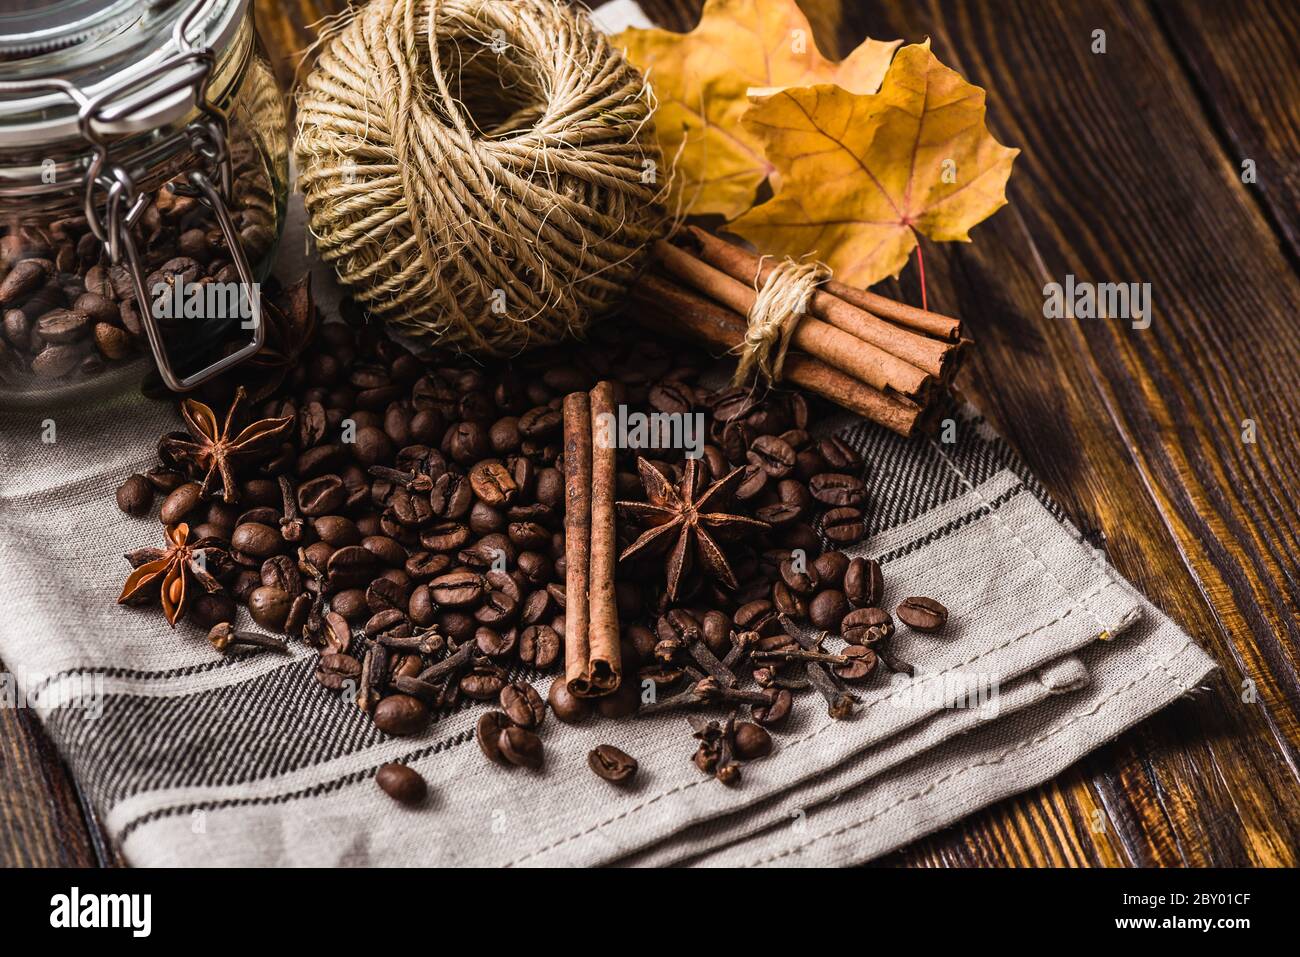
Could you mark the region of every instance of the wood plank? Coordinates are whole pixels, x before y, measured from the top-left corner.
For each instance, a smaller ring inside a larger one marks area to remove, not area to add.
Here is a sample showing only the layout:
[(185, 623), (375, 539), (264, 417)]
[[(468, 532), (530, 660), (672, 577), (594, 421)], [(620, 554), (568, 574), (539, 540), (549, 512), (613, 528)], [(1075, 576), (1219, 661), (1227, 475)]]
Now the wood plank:
[(1290, 0), (1249, 0), (1230, 4), (1209, 2), (1163, 2), (1152, 7), (1174, 50), (1189, 70), (1197, 91), (1220, 135), (1230, 160), (1240, 166), (1245, 159), (1254, 160), (1257, 182), (1246, 187), (1262, 204), (1276, 231), (1286, 242), (1294, 262), (1300, 262), (1300, 69), (1300, 6)]
[(32, 713), (22, 708), (0, 708), (0, 867), (36, 866), (47, 867), (91, 867), (98, 863), (95, 847), (76, 789), (54, 746)]
[[(1031, 794), (1009, 801), (888, 860), (892, 864), (1295, 862), (1297, 846), (1296, 723), (1296, 435), (1283, 398), (1295, 390), (1296, 339), (1281, 321), (1295, 316), (1296, 284), (1268, 236), (1270, 226), (1237, 180), (1237, 158), (1225, 156), (1149, 11), (1107, 2), (1083, 11), (1067, 3), (843, 5), (877, 36), (934, 37), (938, 55), (990, 90), (991, 120), (1003, 139), (1026, 148), (1012, 183), (1013, 206), (976, 230), (972, 248), (926, 250), (932, 299), (970, 321), (981, 343), (967, 387), (1084, 530), (1105, 543), (1117, 567), (1216, 653), (1228, 669), (1201, 700), (1182, 702)], [(1145, 279), (1156, 285), (1157, 321), (1146, 337), (1105, 325), (1050, 324), (1041, 318), (1041, 285), (1068, 272), (1099, 280)], [(1235, 33), (1203, 55), (1183, 42), (1182, 23), (1205, 24), (1205, 9), (1161, 17), (1206, 90), (1212, 90), (1210, 67), (1234, 80), (1245, 117), (1270, 88), (1266, 72), (1240, 77), (1220, 65), (1248, 61), (1257, 38)], [(1296, 157), (1294, 128), (1275, 122), (1255, 140), (1220, 118), (1231, 139), (1264, 156)], [(274, 29), (281, 49), (300, 47), (323, 6), (297, 1)], [(1254, 448), (1233, 440), (1248, 413), (1263, 430)], [(1109, 51), (1102, 60), (1086, 52), (1097, 25), (1108, 29)], [(1237, 692), (1244, 675), (1259, 682), (1260, 703), (1247, 706)], [(1280, 91), (1297, 81), (1293, 59), (1281, 68)], [(1261, 162), (1261, 178), (1293, 185), (1292, 181)], [(678, 8), (671, 27), (685, 29), (694, 21)], [(1109, 826), (1097, 835), (1090, 822), (1100, 808)], [(837, 53), (852, 48), (857, 38), (844, 34)], [(679, 8), (695, 0), (663, 0), (663, 6)]]
[[(933, 37), (938, 56), (990, 91), (990, 122), (1003, 141), (1024, 148), (1011, 183), (1012, 206), (975, 230), (969, 248), (926, 247), (932, 300), (970, 322), (979, 345), (967, 387), (1084, 530), (1105, 541), (1113, 564), (1211, 650), (1229, 671), (1211, 682), (1212, 699), (1178, 704), (1082, 764), (1087, 779), (1060, 779), (1071, 794), (1070, 816), (1085, 822), (1090, 800), (1104, 806), (1126, 860), (1136, 864), (1294, 862), (1296, 853), (1297, 617), (1296, 423), (1286, 396), (1294, 395), (1300, 344), (1293, 322), (1300, 287), (1270, 235), (1270, 226), (1240, 183), (1148, 11), (1122, 5), (1014, 2), (974, 5), (932, 2), (912, 5), (876, 4), (864, 9), (876, 36)], [(1099, 321), (1045, 321), (1042, 285), (1068, 273), (1096, 281), (1151, 281), (1157, 317), (1146, 333)], [(955, 856), (954, 845), (997, 841), (980, 819), (932, 844)], [(1255, 446), (1242, 446), (1240, 422), (1250, 416), (1266, 434)], [(1244, 705), (1236, 690), (1247, 675), (1259, 685), (1259, 703)], [(1108, 53), (1089, 52), (1092, 29), (1107, 29)], [(1105, 847), (1090, 854), (1106, 863)], [(1046, 788), (1035, 797), (1046, 808)]]
[(259, 33), (283, 90), (290, 90), (304, 52), (318, 35), (318, 27), (347, 7), (345, 0), (254, 0), (255, 19)]

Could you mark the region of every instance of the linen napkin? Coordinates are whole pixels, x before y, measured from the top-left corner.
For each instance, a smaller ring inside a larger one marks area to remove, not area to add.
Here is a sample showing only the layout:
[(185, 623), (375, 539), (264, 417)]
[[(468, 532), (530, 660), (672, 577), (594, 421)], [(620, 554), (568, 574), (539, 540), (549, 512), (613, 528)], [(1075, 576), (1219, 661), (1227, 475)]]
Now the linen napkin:
[[(895, 650), (919, 669), (915, 681), (882, 680), (867, 688), (854, 719), (834, 722), (814, 694), (802, 696), (771, 757), (745, 765), (743, 785), (730, 789), (700, 774), (689, 759), (694, 743), (681, 715), (567, 727), (551, 719), (543, 729), (548, 764), (539, 774), (489, 765), (472, 741), (479, 705), (440, 717), (417, 739), (388, 739), (346, 700), (314, 683), (313, 654), (219, 656), (190, 625), (170, 630), (156, 610), (126, 609), (113, 604), (127, 570), (123, 553), (158, 540), (158, 521), (129, 519), (116, 509), (112, 492), (125, 476), (152, 464), (157, 436), (181, 425), (170, 406), (106, 390), (89, 402), (0, 409), (0, 563), (6, 608), (0, 618), (0, 655), (132, 864), (464, 864), (491, 865), (608, 864), (643, 853), (645, 862), (674, 862), (739, 840), (749, 859), (855, 859), (881, 852), (1040, 780), (1062, 753), (1084, 753), (1195, 685), (1213, 663), (1108, 568), (1101, 554), (1087, 546), (1022, 463), (970, 407), (956, 415), (954, 443), (903, 439), (847, 416), (823, 423), (861, 451), (869, 465), (870, 535), (854, 552), (876, 556), (884, 567), (889, 608), (908, 595), (935, 596), (951, 609), (951, 623), (939, 637), (900, 631)], [(1069, 749), (1024, 723), (1052, 696), (1087, 680), (1074, 655), (1104, 636), (1144, 660), (1168, 663), (1159, 679), (1117, 691), (1098, 718), (1069, 724)], [(838, 795), (830, 807), (885, 806), (897, 838), (856, 843), (856, 829), (789, 851), (787, 808), (812, 809)], [(980, 749), (992, 730), (1023, 729), (1015, 775), (972, 788), (980, 772), (950, 738)], [(430, 781), (431, 799), (416, 810), (395, 805), (370, 780), (385, 761), (408, 762)], [(642, 766), (632, 789), (617, 790), (585, 769), (585, 752), (605, 742), (635, 755)], [(281, 276), (292, 281), (309, 265), (300, 203), (295, 203), (281, 257)], [(889, 801), (913, 786), (911, 766), (945, 783), (899, 806), (926, 815), (905, 820)], [(313, 285), (326, 316), (337, 306), (338, 290), (317, 264)], [(545, 684), (550, 679), (522, 668), (515, 675)], [(983, 707), (970, 708), (962, 690), (977, 692)], [(1121, 634), (1144, 618), (1160, 626)]]

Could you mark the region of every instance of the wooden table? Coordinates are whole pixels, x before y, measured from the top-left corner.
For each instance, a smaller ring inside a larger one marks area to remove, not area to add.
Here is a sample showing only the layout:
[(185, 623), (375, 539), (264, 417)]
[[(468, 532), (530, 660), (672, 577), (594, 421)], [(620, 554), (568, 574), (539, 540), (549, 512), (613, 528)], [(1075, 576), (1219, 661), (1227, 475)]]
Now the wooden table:
[[(925, 245), (930, 302), (964, 319), (979, 343), (961, 386), (1013, 443), (1078, 525), (1123, 574), (1200, 641), (1222, 666), (1201, 693), (1177, 703), (1035, 790), (992, 807), (881, 862), (888, 865), (1296, 865), (1300, 852), (1300, 376), (1300, 6), (1290, 0), (1168, 2), (1013, 0), (982, 2), (816, 0), (820, 10), (845, 9), (842, 29), (823, 41), (844, 54), (865, 35), (931, 40), (940, 59), (989, 92), (989, 123), (1001, 142), (1022, 148), (1009, 189), (1011, 205), (974, 230), (972, 245)], [(35, 721), (25, 712), (2, 711), (0, 726), (0, 865), (113, 863), (113, 852)], [(1115, 320), (1044, 320), (1042, 287), (1067, 275), (1094, 281), (1151, 283), (1155, 317), (1145, 332)], [(337, 3), (257, 1), (264, 35), (283, 59)], [(662, 23), (684, 30), (694, 23), (696, 0), (643, 0)], [(898, 293), (917, 302), (918, 289), (909, 269)], [(1097, 29), (1105, 30), (1106, 53), (1091, 52)], [(1242, 182), (1247, 160), (1253, 162), (1255, 183)]]

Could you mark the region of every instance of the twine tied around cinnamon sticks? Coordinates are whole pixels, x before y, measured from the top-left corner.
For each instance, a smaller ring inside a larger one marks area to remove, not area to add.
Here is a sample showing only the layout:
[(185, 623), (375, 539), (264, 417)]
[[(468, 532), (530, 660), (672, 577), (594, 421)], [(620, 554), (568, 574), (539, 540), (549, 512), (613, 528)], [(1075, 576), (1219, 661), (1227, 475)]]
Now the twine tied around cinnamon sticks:
[(964, 338), (959, 320), (901, 303), (809, 272), (795, 273), (784, 262), (757, 255), (692, 225), (674, 242), (656, 242), (657, 268), (644, 273), (632, 290), (631, 315), (649, 328), (741, 356), (745, 379), (750, 370), (777, 372), (766, 377), (770, 382), (783, 381), (816, 394), (905, 436), (929, 429), (950, 404), (949, 389), (969, 340)]
[(798, 263), (787, 258), (772, 269), (758, 290), (747, 317), (748, 328), (743, 342), (733, 384), (745, 383), (755, 371), (766, 381), (776, 382), (781, 379), (785, 356), (796, 327), (807, 311), (809, 300), (819, 284), (831, 274), (824, 265), (814, 262)]

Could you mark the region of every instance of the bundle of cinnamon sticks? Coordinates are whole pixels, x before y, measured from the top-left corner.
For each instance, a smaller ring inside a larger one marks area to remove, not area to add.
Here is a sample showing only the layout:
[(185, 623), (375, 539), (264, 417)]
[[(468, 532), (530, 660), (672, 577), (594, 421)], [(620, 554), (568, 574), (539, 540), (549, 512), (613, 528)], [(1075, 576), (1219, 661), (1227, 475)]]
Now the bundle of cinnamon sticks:
[[(947, 403), (947, 390), (960, 364), (966, 344), (959, 321), (827, 279), (809, 296), (805, 315), (796, 318), (781, 379), (820, 395), (903, 436), (927, 430)], [(747, 319), (760, 287), (781, 261), (770, 257), (760, 257), (694, 226), (673, 242), (657, 242), (658, 268), (642, 276), (632, 291), (632, 314), (639, 322), (661, 332), (690, 339), (721, 352), (740, 348), (747, 332)]]
[(615, 592), (615, 572), (617, 541), (615, 528), (616, 450), (608, 431), (601, 425), (614, 415), (614, 386), (603, 380), (589, 392), (575, 392), (566, 396), (563, 403), (563, 468), (566, 502), (565, 677), (570, 693), (582, 697), (596, 697), (616, 691), (621, 681), (620, 635)]

